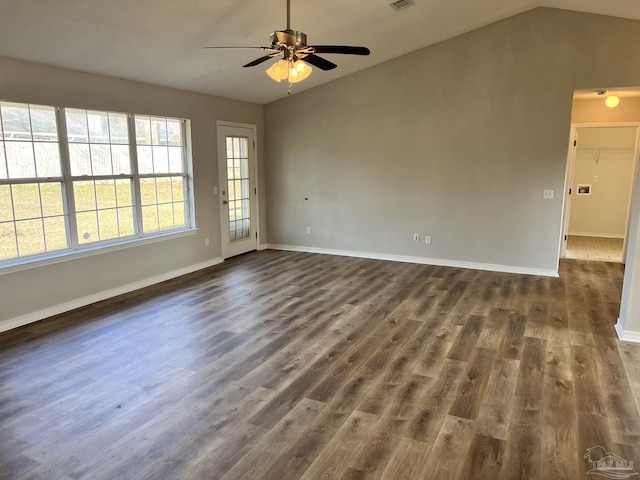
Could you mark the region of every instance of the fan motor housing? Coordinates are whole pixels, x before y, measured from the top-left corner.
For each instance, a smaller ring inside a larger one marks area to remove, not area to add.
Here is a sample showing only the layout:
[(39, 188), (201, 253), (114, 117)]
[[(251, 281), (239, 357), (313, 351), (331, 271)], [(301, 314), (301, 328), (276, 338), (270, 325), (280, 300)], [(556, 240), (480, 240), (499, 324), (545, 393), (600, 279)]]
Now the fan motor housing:
[(276, 31), (271, 34), (271, 44), (274, 46), (279, 46), (291, 48), (303, 48), (307, 46), (307, 37), (305, 33), (297, 31), (291, 30), (284, 30), (282, 31)]

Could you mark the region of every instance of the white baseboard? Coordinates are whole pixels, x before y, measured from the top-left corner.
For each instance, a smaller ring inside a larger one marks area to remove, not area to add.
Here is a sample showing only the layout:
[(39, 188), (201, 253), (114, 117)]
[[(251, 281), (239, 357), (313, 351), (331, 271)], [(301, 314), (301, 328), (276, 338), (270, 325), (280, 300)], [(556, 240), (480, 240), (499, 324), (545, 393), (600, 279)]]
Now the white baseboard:
[(363, 258), (421, 264), (429, 265), (492, 271), (499, 272), (554, 277), (559, 277), (558, 271), (494, 264), (489, 264), (441, 259), (384, 254), (354, 251), (349, 251), (300, 246), (273, 244), (269, 244), (268, 248), (276, 250), (280, 250), (311, 253), (325, 254)]
[(570, 236), (593, 237), (601, 238), (624, 239), (624, 234), (614, 234), (602, 233), (580, 232), (569, 232), (568, 235)]
[(0, 321), (0, 332), (6, 331), (32, 323), (56, 315), (100, 301), (143, 288), (219, 264), (223, 262), (223, 258), (217, 258), (212, 260), (193, 265), (159, 275), (134, 282), (108, 290), (100, 292), (30, 313), (4, 321)]
[[(97, 302), (146, 287), (219, 264), (223, 262), (222, 257), (128, 284), (116, 288), (90, 295), (0, 322), (0, 332), (11, 330), (37, 321)], [(520, 274), (558, 277), (558, 271), (481, 263), (396, 255), (319, 248), (272, 244), (264, 244), (259, 246), (260, 250), (269, 249), (334, 255), (431, 265)], [(640, 342), (640, 332), (626, 332), (625, 338), (618, 332), (620, 339)]]
[(615, 329), (619, 339), (623, 341), (638, 343), (640, 343), (640, 332), (630, 331), (624, 331), (620, 323), (620, 319), (619, 318), (615, 326)]

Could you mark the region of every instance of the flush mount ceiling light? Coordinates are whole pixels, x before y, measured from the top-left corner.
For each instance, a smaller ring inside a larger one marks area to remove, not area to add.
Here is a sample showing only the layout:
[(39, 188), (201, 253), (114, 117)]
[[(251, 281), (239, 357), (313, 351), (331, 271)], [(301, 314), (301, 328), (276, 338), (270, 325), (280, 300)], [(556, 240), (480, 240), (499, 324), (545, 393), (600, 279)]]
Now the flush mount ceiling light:
[[(610, 95), (605, 99), (605, 103), (607, 107), (611, 108), (615, 108), (620, 102), (620, 100), (618, 96), (614, 95)], [(599, 90), (597, 91), (597, 95), (602, 96), (608, 95), (608, 91), (603, 89), (604, 90)]]
[(337, 65), (315, 54), (319, 53), (330, 54), (369, 55), (370, 51), (365, 47), (335, 45), (313, 46), (307, 46), (307, 37), (305, 33), (290, 29), (290, 0), (287, 0), (287, 29), (273, 32), (270, 38), (270, 47), (240, 47), (226, 46), (204, 48), (256, 48), (272, 52), (249, 63), (243, 67), (252, 67), (274, 58), (281, 56), (283, 57), (266, 70), (267, 75), (275, 81), (289, 80), (289, 93), (291, 93), (291, 85), (307, 78), (312, 72), (312, 65), (322, 70), (333, 70)]

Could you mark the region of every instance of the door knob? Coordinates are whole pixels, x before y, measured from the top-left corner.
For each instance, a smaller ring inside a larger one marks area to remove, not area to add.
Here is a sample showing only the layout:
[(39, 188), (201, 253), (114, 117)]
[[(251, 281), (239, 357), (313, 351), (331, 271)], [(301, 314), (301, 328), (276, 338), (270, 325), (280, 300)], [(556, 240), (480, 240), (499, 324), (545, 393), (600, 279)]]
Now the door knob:
[(222, 202), (224, 205), (228, 205), (229, 202), (227, 200), (223, 200), (223, 202)]

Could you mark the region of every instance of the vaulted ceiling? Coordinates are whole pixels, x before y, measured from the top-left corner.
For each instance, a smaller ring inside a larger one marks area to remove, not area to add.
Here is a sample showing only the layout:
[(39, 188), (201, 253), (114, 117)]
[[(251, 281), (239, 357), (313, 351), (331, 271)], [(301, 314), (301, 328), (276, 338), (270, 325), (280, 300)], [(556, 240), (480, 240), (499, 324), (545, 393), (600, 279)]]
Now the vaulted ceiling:
[[(244, 64), (265, 53), (257, 49), (205, 50), (206, 45), (264, 46), (269, 44), (269, 36), (272, 31), (286, 28), (286, 0), (0, 0), (0, 57), (30, 61), (262, 104), (287, 96), (287, 84), (275, 83), (264, 74), (271, 62), (252, 68), (241, 68)], [(636, 19), (640, 19), (639, 0), (415, 0), (415, 6), (396, 12), (389, 6), (390, 0), (291, 0), (291, 28), (307, 33), (310, 44), (366, 45), (373, 52), (368, 57), (324, 55), (339, 67), (327, 73), (316, 68), (308, 79), (295, 86), (295, 92), (302, 91), (519, 13), (543, 6)]]

